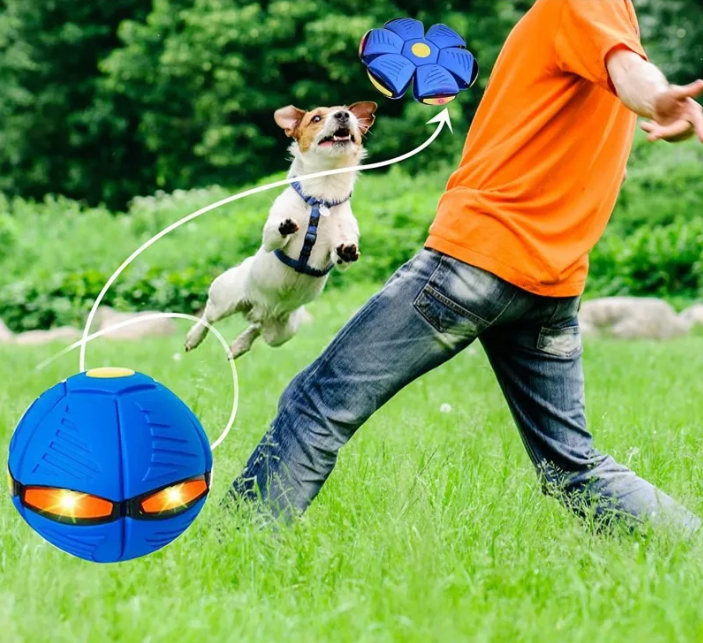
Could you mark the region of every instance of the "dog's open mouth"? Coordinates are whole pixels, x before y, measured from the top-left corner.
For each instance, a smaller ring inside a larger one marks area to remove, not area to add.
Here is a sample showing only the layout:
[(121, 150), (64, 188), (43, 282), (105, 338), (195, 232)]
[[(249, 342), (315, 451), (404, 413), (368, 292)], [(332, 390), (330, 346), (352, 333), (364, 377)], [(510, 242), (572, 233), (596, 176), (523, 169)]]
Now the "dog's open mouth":
[(351, 131), (347, 128), (340, 128), (333, 134), (321, 140), (319, 144), (321, 146), (347, 145), (353, 142)]

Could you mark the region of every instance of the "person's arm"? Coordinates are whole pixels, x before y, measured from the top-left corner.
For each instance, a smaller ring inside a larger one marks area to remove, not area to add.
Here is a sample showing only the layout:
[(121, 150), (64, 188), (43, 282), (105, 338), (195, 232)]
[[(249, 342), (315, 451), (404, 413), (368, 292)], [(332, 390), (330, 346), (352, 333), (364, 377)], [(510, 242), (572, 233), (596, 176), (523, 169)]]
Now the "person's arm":
[(619, 98), (630, 109), (639, 115), (650, 120), (642, 124), (642, 129), (649, 134), (649, 141), (665, 140), (671, 142), (675, 142), (687, 139), (695, 134), (703, 143), (703, 107), (693, 99), (703, 94), (703, 79), (686, 86), (671, 86), (664, 75), (657, 67), (646, 61), (639, 55), (626, 49), (617, 49), (608, 56), (607, 67), (610, 78)]

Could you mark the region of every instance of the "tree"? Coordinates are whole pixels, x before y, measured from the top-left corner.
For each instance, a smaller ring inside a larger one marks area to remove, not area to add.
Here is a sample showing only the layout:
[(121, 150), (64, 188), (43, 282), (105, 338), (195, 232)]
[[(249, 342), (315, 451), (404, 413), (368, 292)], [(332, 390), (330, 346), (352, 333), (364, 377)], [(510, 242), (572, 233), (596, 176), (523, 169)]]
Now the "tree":
[[(401, 15), (415, 17), (429, 25), (442, 21), (464, 35), (481, 66), (480, 82), (451, 105), (454, 118), (465, 127), (472, 117), (493, 64), (510, 29), (532, 4), (532, 0), (374, 0), (115, 0), (108, 2), (79, 2), (71, 0), (0, 0), (0, 192), (38, 198), (51, 191), (119, 209), (135, 195), (216, 183), (231, 186), (258, 180), (285, 167), (286, 140), (271, 118), (276, 109), (291, 102), (305, 108), (376, 98), (381, 104), (378, 122), (367, 142), (373, 158), (389, 158), (421, 144), (431, 131), (424, 123), (436, 112), (409, 99), (392, 102), (375, 93), (356, 54), (363, 33)], [(674, 81), (683, 82), (703, 75), (703, 0), (636, 0), (644, 40), (651, 57)], [(463, 144), (462, 136), (441, 136), (429, 153), (412, 159), (405, 167), (412, 172), (454, 159)]]
[[(139, 136), (156, 160), (158, 186), (169, 189), (213, 183), (231, 185), (258, 179), (283, 168), (286, 141), (272, 120), (274, 110), (292, 102), (303, 108), (377, 98), (383, 102), (378, 123), (368, 144), (375, 158), (391, 157), (421, 143), (430, 132), (424, 123), (436, 112), (407, 100), (396, 102), (384, 100), (371, 86), (357, 57), (359, 42), (368, 29), (382, 26), (388, 19), (407, 15), (424, 20), (427, 26), (442, 20), (464, 34), (483, 67), (482, 86), (509, 29), (529, 3), (490, 0), (452, 1), (435, 4), (417, 0), (364, 2), (357, 0), (275, 0), (267, 3), (233, 0), (154, 0), (152, 11), (144, 22), (130, 21), (122, 25), (119, 34), (124, 46), (111, 54), (102, 66), (112, 95), (129, 102), (133, 111), (140, 114)], [(459, 151), (463, 141), (445, 136), (432, 150), (433, 158), (444, 159)], [(471, 116), (481, 90), (463, 94), (454, 113)], [(416, 168), (427, 164), (427, 157), (415, 161)]]
[(673, 82), (686, 83), (703, 76), (703, 0), (635, 0), (640, 20), (642, 36), (653, 62), (661, 67)]
[(114, 96), (107, 103), (100, 88), (99, 60), (118, 45), (116, 34), (118, 25), (127, 18), (142, 19), (149, 7), (141, 0), (121, 0), (113, 2), (76, 2), (72, 0), (4, 0), (0, 10), (0, 169), (0, 189), (8, 194), (40, 198), (50, 191), (96, 202), (104, 199), (112, 204), (122, 203), (131, 186), (142, 188), (149, 180), (149, 165), (139, 145), (130, 144), (137, 115), (129, 111), (131, 106)]

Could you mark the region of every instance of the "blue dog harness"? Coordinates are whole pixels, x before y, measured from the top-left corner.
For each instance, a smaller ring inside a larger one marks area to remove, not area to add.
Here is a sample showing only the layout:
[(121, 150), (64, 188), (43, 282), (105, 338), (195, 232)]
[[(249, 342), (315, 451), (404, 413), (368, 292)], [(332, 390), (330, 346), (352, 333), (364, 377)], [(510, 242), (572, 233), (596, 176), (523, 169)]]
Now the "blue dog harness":
[(305, 195), (299, 182), (297, 181), (291, 184), (297, 193), (311, 208), (310, 218), (303, 246), (298, 259), (293, 259), (280, 249), (274, 252), (275, 256), (283, 263), (297, 272), (297, 273), (319, 278), (324, 277), (332, 271), (334, 263), (321, 270), (314, 268), (309, 265), (310, 256), (317, 240), (320, 217), (329, 215), (329, 210), (350, 200), (352, 195), (341, 201), (329, 202), (322, 201)]

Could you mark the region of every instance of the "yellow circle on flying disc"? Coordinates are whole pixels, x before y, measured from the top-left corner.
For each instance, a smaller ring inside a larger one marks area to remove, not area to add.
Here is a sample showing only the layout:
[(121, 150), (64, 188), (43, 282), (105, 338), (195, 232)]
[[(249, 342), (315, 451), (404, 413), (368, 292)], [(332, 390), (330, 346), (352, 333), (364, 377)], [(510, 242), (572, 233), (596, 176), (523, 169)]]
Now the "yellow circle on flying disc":
[(88, 377), (102, 379), (110, 379), (127, 377), (135, 375), (135, 371), (126, 368), (104, 367), (90, 370), (86, 374)]
[(426, 58), (430, 56), (432, 50), (427, 44), (423, 43), (417, 43), (412, 46), (411, 50), (414, 55), (419, 58)]

